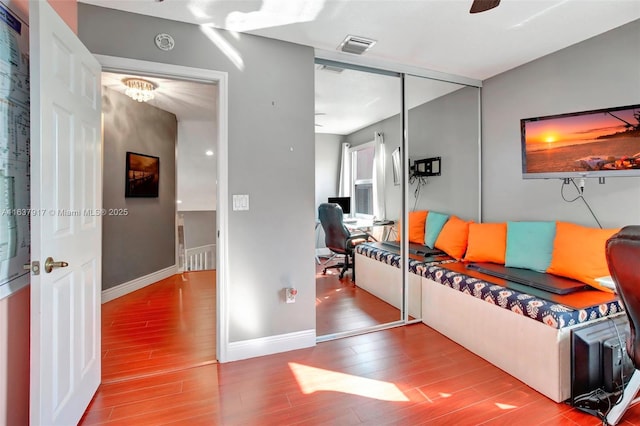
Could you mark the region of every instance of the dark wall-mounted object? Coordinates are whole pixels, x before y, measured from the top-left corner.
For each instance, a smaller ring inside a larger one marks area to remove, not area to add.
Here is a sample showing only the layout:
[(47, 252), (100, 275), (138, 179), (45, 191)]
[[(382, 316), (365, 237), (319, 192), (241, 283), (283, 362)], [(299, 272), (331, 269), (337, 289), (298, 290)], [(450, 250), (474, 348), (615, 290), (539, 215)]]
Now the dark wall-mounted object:
[(441, 157), (433, 157), (430, 158), (415, 160), (412, 168), (412, 176), (441, 176)]
[(159, 191), (159, 158), (154, 156), (130, 152), (126, 152), (126, 180), (125, 197), (158, 197)]

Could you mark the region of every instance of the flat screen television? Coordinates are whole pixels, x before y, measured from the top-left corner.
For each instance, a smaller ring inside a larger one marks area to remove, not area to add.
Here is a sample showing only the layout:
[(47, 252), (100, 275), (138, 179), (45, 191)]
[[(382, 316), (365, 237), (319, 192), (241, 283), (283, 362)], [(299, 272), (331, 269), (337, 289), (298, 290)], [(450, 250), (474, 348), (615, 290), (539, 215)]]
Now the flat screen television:
[(329, 197), (328, 199), (328, 203), (334, 203), (339, 205), (342, 209), (344, 215), (346, 215), (350, 214), (351, 197)]
[(640, 104), (602, 109), (521, 119), (522, 174), (524, 179), (537, 178), (565, 178), (631, 176), (640, 176)]

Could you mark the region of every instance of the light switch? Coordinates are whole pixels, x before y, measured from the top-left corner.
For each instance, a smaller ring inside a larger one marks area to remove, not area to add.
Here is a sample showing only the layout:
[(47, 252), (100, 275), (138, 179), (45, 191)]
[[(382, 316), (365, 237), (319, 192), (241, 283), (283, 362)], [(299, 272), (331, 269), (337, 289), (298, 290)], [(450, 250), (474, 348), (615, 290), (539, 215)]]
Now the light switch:
[(233, 211), (244, 211), (249, 210), (249, 195), (247, 194), (234, 194), (233, 197)]

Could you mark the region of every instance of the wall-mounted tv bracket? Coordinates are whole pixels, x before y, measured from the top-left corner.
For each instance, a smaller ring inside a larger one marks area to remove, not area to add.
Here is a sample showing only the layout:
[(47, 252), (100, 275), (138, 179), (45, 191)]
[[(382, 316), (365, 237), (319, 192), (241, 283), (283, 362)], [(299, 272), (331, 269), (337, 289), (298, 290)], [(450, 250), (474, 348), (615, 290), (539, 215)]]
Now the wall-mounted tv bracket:
[(416, 160), (415, 159), (412, 169), (413, 176), (441, 176), (441, 157), (433, 157), (431, 158)]

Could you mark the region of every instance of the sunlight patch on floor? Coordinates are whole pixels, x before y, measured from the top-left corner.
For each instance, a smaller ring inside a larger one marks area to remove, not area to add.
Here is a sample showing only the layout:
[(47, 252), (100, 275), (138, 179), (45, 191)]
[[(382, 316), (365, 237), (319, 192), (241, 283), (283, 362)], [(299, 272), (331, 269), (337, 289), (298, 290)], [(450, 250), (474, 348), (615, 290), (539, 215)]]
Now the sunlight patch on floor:
[(373, 399), (385, 401), (404, 402), (409, 401), (409, 398), (393, 383), (366, 378), (319, 368), (312, 367), (296, 363), (289, 363), (289, 366), (300, 387), (301, 391), (305, 394), (311, 394), (320, 391), (330, 391), (362, 396)]
[(503, 410), (508, 410), (518, 408), (518, 407), (513, 405), (500, 403), (495, 403), (495, 405), (499, 408)]

